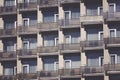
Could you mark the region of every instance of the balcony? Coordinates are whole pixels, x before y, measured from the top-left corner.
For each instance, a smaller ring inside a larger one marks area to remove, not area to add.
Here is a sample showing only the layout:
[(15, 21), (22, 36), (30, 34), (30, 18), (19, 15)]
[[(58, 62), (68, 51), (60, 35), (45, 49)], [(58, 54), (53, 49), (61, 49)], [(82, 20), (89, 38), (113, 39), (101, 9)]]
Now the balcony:
[(102, 24), (103, 22), (103, 17), (101, 16), (82, 16), (81, 15), (80, 20), (82, 24), (82, 25), (86, 25), (97, 24)]
[(104, 17), (106, 20), (107, 21), (120, 21), (120, 12), (112, 12), (114, 13), (106, 12), (108, 13), (104, 13)]
[(0, 52), (0, 56), (1, 60), (3, 60), (6, 59), (4, 60), (9, 59), (16, 59), (17, 57), (16, 51), (7, 51), (9, 52), (5, 51), (4, 52)]
[(38, 51), (40, 54), (41, 55), (53, 55), (56, 54), (54, 55), (58, 54), (58, 50), (59, 50), (58, 46), (42, 46), (44, 47), (40, 47), (39, 46)]
[(90, 50), (103, 49), (103, 47), (104, 41), (102, 40), (94, 40), (90, 41), (81, 41), (81, 45), (84, 51), (85, 50)]
[(37, 55), (37, 49), (22, 49), (17, 51), (18, 55), (22, 58), (27, 57), (36, 57)]
[(19, 12), (20, 11), (36, 11), (37, 9), (37, 2), (33, 2), (35, 3), (18, 3)]
[(60, 0), (39, 0), (39, 6), (40, 8), (53, 7), (57, 7), (58, 5), (58, 1)]
[(6, 15), (13, 14), (17, 14), (17, 10), (16, 6), (4, 6), (0, 7), (0, 15)]
[(61, 43), (60, 48), (63, 53), (67, 53), (80, 52), (80, 43), (73, 43), (69, 44), (62, 44)]
[(75, 3), (80, 3), (80, 0), (60, 0), (60, 3), (63, 4)]
[(107, 47), (119, 47), (120, 45), (120, 37), (108, 37), (110, 38), (105, 38), (105, 42), (107, 45)]
[(120, 73), (120, 64), (105, 64), (104, 67), (107, 74), (113, 74)]
[(39, 23), (39, 27), (38, 25), (39, 31), (43, 32), (46, 31), (53, 31), (58, 30), (58, 26), (57, 22), (50, 22), (52, 23), (49, 22), (47, 23)]
[(58, 77), (58, 71), (40, 71), (39, 76), (42, 77)]
[(36, 25), (26, 26), (19, 26), (18, 29), (20, 35), (21, 35), (24, 34), (22, 35), (27, 34), (36, 34), (38, 32), (37, 25), (36, 23)]
[(79, 77), (80, 79), (82, 72), (81, 74), (81, 69), (79, 68), (73, 68), (71, 69), (61, 69), (60, 68), (59, 73), (63, 79), (64, 78), (67, 77), (68, 78), (72, 78)]
[(0, 29), (0, 37), (7, 37), (16, 36), (16, 29)]
[(0, 75), (0, 80), (17, 80), (17, 76), (11, 75), (2, 75), (1, 77)]
[(18, 74), (17, 78), (18, 76), (18, 80), (28, 80), (33, 79), (37, 79), (37, 73), (22, 73)]
[(77, 19), (67, 19), (61, 20), (60, 24), (61, 24), (62, 27), (60, 28), (80, 28), (80, 19), (79, 18)]
[(83, 75), (86, 76), (93, 76), (104, 75), (104, 68), (101, 66), (87, 66), (83, 67), (82, 71), (83, 69)]

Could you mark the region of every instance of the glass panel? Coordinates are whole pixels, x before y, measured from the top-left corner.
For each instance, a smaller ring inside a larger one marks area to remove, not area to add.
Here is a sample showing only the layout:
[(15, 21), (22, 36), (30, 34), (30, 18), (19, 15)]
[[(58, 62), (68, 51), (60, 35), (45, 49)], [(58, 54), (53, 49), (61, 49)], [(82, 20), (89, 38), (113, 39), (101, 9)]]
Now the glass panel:
[(103, 40), (103, 36), (104, 36), (102, 31), (100, 34), (100, 40)]
[(24, 18), (23, 23), (24, 28), (25, 26), (29, 26), (29, 22), (28, 19), (25, 19)]
[(65, 67), (66, 69), (70, 69), (71, 67), (70, 68), (70, 64), (71, 66), (70, 61), (65, 61)]
[(114, 4), (109, 4), (109, 12), (114, 12)]
[(110, 30), (110, 37), (115, 37), (115, 30)]
[(27, 41), (23, 42), (23, 49), (29, 49), (29, 43), (30, 42)]
[(4, 2), (5, 6), (14, 6), (15, 4), (15, 0), (5, 0), (5, 4)]
[(70, 19), (70, 11), (63, 12), (65, 13), (65, 19)]
[(28, 73), (28, 66), (23, 66), (23, 73)]
[(111, 55), (111, 64), (115, 64), (115, 55)]
[(99, 10), (99, 14), (102, 15), (103, 15), (103, 7), (100, 7)]

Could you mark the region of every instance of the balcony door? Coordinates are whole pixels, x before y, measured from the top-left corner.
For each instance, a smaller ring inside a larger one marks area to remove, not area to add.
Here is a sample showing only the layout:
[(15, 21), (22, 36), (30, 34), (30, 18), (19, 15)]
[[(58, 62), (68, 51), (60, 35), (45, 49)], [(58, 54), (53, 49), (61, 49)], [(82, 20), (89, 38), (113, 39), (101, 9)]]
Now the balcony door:
[(110, 37), (116, 37), (116, 29), (110, 29)]
[(113, 64), (116, 64), (117, 62), (117, 55), (115, 54), (111, 54), (110, 56), (110, 60), (111, 62), (109, 63)]
[(29, 0), (23, 0), (23, 3), (29, 3)]
[(29, 41), (23, 41), (23, 49), (29, 49)]
[(65, 69), (70, 69), (71, 67), (71, 60), (65, 60), (64, 65)]
[(29, 25), (29, 18), (23, 18), (23, 27), (28, 27)]
[(65, 42), (66, 44), (70, 44), (71, 42), (71, 35), (65, 35)]
[(29, 65), (23, 65), (22, 68), (22, 72), (25, 73), (29, 73)]
[(58, 70), (59, 63), (58, 62), (54, 62), (54, 70)]
[(103, 40), (103, 35), (104, 37), (103, 32), (104, 31), (101, 31), (97, 34), (99, 35), (98, 38), (99, 40)]
[(59, 45), (58, 44), (58, 40), (59, 40), (57, 36), (55, 39), (55, 46)]
[(58, 22), (59, 15), (58, 14), (54, 14), (54, 22)]
[(109, 6), (109, 12), (112, 13), (116, 11), (116, 4), (114, 3), (110, 3)]

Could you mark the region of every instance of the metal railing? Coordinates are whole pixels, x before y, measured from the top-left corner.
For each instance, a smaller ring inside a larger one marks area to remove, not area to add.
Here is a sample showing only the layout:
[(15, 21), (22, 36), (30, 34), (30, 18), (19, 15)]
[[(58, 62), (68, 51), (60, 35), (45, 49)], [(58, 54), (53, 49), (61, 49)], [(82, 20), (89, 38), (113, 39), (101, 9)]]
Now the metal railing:
[(55, 71), (40, 71), (39, 74), (40, 77), (57, 77), (58, 75), (58, 71), (57, 70)]
[(39, 47), (38, 50), (39, 53), (47, 53), (58, 52), (58, 48), (59, 50), (58, 46), (42, 46), (44, 47)]
[(0, 7), (0, 14), (5, 14), (15, 12), (17, 12), (17, 10), (16, 6), (2, 6), (4, 7)]
[(23, 56), (32, 55), (37, 55), (38, 50), (36, 49), (20, 49), (22, 50), (18, 50), (17, 52), (19, 56)]
[(59, 70), (59, 74), (63, 76), (70, 75), (70, 76), (77, 75), (81, 75), (81, 69), (79, 68), (73, 68), (71, 69), (61, 69)]
[(0, 36), (12, 35), (16, 35), (16, 29), (15, 28), (13, 29), (0, 29)]
[(104, 73), (104, 67), (102, 66), (84, 66), (82, 70), (84, 71), (81, 71), (85, 74), (98, 73)]
[(38, 27), (40, 30), (41, 31), (46, 31), (53, 30), (57, 30), (58, 28), (58, 23), (56, 22), (47, 22), (45, 23), (39, 23)]
[(16, 51), (3, 51), (5, 52), (0, 52), (0, 58), (6, 58), (4, 59), (9, 58), (16, 58), (17, 56)]
[(120, 44), (120, 37), (108, 37), (110, 38), (105, 38), (105, 43), (108, 44)]
[(120, 71), (120, 64), (105, 64), (104, 67), (106, 71)]
[(69, 3), (79, 3), (81, 1), (79, 0), (60, 0), (61, 5), (62, 4)]
[(14, 75), (2, 75), (1, 77), (0, 75), (0, 80), (17, 80), (17, 77)]

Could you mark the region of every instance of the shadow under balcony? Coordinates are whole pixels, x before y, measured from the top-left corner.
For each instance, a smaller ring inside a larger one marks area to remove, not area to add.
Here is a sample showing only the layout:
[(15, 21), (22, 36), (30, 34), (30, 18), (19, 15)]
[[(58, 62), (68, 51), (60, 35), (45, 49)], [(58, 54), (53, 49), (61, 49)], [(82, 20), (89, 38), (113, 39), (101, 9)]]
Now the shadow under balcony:
[(44, 78), (43, 79), (45, 78), (46, 80), (46, 78), (51, 79), (56, 79), (60, 76), (59, 75), (57, 70), (53, 71), (40, 71), (39, 74), (40, 79)]
[(37, 34), (38, 31), (37, 26), (39, 25), (35, 24), (37, 25), (24, 26), (20, 26), (18, 27), (18, 31), (19, 35), (30, 34)]
[(86, 25), (99, 24), (103, 24), (103, 16), (95, 15), (97, 16), (82, 16), (81, 15), (80, 20), (82, 24), (82, 25)]
[(17, 76), (18, 80), (26, 80), (37, 79), (38, 73), (37, 72), (35, 73), (21, 73), (17, 74)]
[(63, 43), (65, 44), (60, 44), (60, 49), (62, 53), (69, 53), (80, 52), (80, 43), (68, 43), (70, 44)]
[(17, 59), (17, 55), (16, 51), (2, 51), (4, 52), (0, 52), (0, 60), (16, 60)]
[(57, 7), (58, 5), (58, 1), (60, 0), (39, 0), (39, 7), (42, 8), (53, 7)]
[(58, 55), (58, 53), (59, 47), (57, 46), (43, 46), (38, 48), (39, 55), (42, 55), (40, 56), (45, 55)]
[(120, 63), (116, 64), (105, 64), (104, 67), (107, 74), (116, 74), (120, 73)]
[(108, 37), (110, 38), (105, 38), (105, 43), (107, 47), (120, 47), (120, 37)]
[(79, 68), (72, 68), (70, 69), (60, 69), (59, 72), (60, 76), (61, 74), (61, 78), (80, 78), (82, 73), (81, 74), (81, 69)]
[(80, 3), (80, 0), (60, 0), (60, 3), (63, 4), (75, 3)]
[(0, 7), (0, 15), (8, 15), (13, 14), (17, 14), (17, 10), (16, 6), (4, 6)]
[(47, 22), (45, 23), (39, 23), (38, 28), (40, 32), (49, 31), (57, 31), (58, 29), (58, 23), (56, 22)]
[(37, 2), (33, 2), (35, 3), (18, 3), (19, 12), (20, 11), (37, 11)]
[(1, 75), (0, 78), (0, 80), (17, 80), (17, 76), (15, 75)]
[(81, 41), (81, 46), (83, 51), (86, 50), (94, 50), (99, 49), (97, 50), (102, 49), (103, 49), (103, 47), (104, 41), (102, 40), (92, 40), (90, 41)]
[(80, 28), (80, 19), (78, 18), (74, 19), (64, 19), (60, 21), (61, 28), (64, 28), (62, 29), (67, 28)]
[(99, 76), (104, 75), (104, 67), (102, 66), (86, 66), (82, 67), (83, 72), (82, 70), (83, 73), (83, 76)]
[(0, 37), (15, 37), (17, 34), (15, 27), (14, 29), (0, 29)]
[(17, 51), (19, 58), (32, 58), (37, 57), (37, 54), (38, 50), (36, 49), (22, 49)]
[(105, 13), (104, 14), (104, 19), (107, 21), (120, 21), (120, 12), (116, 12), (110, 13), (112, 12), (107, 12)]

